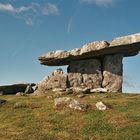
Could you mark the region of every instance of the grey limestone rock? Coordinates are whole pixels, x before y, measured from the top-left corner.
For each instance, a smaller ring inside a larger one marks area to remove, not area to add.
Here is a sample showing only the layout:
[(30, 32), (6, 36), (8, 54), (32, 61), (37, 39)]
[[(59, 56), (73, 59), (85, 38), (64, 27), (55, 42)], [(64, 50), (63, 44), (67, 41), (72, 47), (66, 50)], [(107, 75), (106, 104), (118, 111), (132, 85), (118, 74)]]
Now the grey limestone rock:
[(104, 103), (100, 101), (101, 102), (97, 102), (96, 105), (97, 109), (102, 110), (106, 110), (107, 108), (107, 107)]
[(104, 58), (103, 67), (103, 79), (102, 86), (108, 90), (110, 92), (121, 92), (122, 90), (122, 80), (123, 64), (122, 65), (123, 54), (118, 54), (114, 55), (107, 56)]
[(95, 59), (91, 59), (87, 60), (84, 60), (71, 62), (68, 68), (68, 77), (70, 88), (71, 86), (74, 87), (78, 87), (82, 86), (80, 87), (91, 88), (97, 88), (101, 87), (102, 81), (101, 64), (99, 60)]
[(81, 73), (75, 73), (77, 72), (73, 73), (72, 72), (68, 73), (68, 81), (69, 87), (78, 87), (82, 84), (82, 80), (83, 78)]
[(16, 96), (27, 96), (27, 94), (22, 92), (18, 92), (17, 91)]
[(74, 94), (75, 93), (87, 93), (91, 90), (89, 88), (85, 87), (86, 88), (78, 87), (74, 87), (72, 89)]
[(66, 89), (67, 87), (67, 74), (64, 74), (62, 70), (63, 69), (58, 69), (54, 71), (51, 75), (46, 77), (41, 81), (39, 82), (37, 86), (37, 90), (44, 91), (52, 89), (56, 89), (54, 88), (59, 89)]
[(86, 44), (80, 48), (72, 49), (74, 50), (64, 51), (63, 50), (53, 51), (39, 57), (40, 63), (45, 65), (52, 66), (68, 65), (72, 62), (76, 60), (86, 59), (101, 58), (105, 56), (105, 55), (109, 55), (113, 54), (122, 53), (125, 55), (123, 56), (132, 56), (137, 55), (140, 50), (140, 33), (136, 33), (138, 34), (134, 34), (126, 36), (114, 38), (111, 42), (103, 41), (97, 41)]
[(80, 60), (86, 58), (91, 58), (93, 57), (92, 52), (95, 53), (96, 53), (96, 51), (109, 47), (109, 43), (106, 41), (96, 41), (94, 42), (93, 42), (86, 44), (80, 48), (73, 49), (68, 51), (61, 50), (55, 51), (50, 52), (39, 57), (40, 63), (45, 65), (54, 66), (67, 65), (71, 62), (76, 60)]
[(60, 98), (56, 98), (54, 99), (54, 103), (55, 107), (65, 106), (69, 104), (72, 99), (69, 97), (58, 97)]
[(77, 100), (73, 99), (69, 104), (69, 107), (75, 110), (83, 111), (87, 111), (88, 107), (88, 105), (80, 102)]
[(93, 93), (107, 93), (109, 91), (105, 88), (96, 88), (94, 89), (90, 89), (90, 92)]
[(137, 34), (134, 34), (126, 36), (118, 37), (112, 40), (112, 43), (111, 41), (110, 46), (114, 46), (127, 45), (135, 43), (140, 42), (140, 33), (135, 33)]

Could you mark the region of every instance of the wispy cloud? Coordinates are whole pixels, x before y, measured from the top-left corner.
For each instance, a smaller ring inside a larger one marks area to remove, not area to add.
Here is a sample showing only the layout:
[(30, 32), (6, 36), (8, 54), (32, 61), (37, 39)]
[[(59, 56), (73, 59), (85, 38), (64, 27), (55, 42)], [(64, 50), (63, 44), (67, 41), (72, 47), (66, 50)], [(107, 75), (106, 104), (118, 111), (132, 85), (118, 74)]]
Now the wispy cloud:
[(77, 2), (77, 4), (73, 13), (69, 19), (67, 27), (67, 32), (68, 34), (72, 31), (71, 30), (74, 20), (76, 17), (78, 13), (80, 7), (79, 6), (79, 2)]
[(67, 33), (70, 33), (73, 20), (73, 17), (71, 17), (68, 23), (67, 29)]
[(31, 3), (28, 5), (24, 6), (24, 5), (17, 7), (9, 3), (5, 4), (4, 3), (0, 3), (0, 12), (7, 12), (11, 14), (15, 17), (15, 18), (24, 20), (27, 25), (33, 25), (35, 21), (36, 21), (41, 18), (40, 17), (44, 16), (55, 15), (59, 15), (59, 9), (56, 4), (48, 3), (44, 4), (36, 3)]
[(50, 15), (58, 15), (59, 14), (59, 10), (57, 6), (54, 4), (49, 3), (43, 8), (42, 13), (42, 14), (47, 16)]
[(81, 2), (84, 2), (90, 4), (95, 4), (99, 6), (107, 6), (111, 5), (116, 1), (114, 0), (81, 0)]

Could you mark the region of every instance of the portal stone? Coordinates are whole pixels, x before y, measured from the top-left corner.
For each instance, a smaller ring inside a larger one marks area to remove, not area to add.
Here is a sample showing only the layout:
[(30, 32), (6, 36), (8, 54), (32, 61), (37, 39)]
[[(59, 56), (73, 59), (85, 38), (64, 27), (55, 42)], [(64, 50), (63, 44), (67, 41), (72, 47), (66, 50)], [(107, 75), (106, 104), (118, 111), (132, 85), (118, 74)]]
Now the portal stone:
[(105, 56), (103, 62), (103, 81), (102, 86), (108, 90), (110, 92), (122, 92), (122, 80), (123, 66), (122, 62), (123, 58), (123, 54), (117, 54), (113, 55)]
[(74, 61), (70, 63), (69, 67), (68, 68), (68, 76), (69, 86), (72, 87), (87, 87), (91, 89), (92, 88), (100, 88), (102, 83), (102, 77), (101, 68), (101, 64), (99, 60), (95, 59), (90, 59), (88, 60)]

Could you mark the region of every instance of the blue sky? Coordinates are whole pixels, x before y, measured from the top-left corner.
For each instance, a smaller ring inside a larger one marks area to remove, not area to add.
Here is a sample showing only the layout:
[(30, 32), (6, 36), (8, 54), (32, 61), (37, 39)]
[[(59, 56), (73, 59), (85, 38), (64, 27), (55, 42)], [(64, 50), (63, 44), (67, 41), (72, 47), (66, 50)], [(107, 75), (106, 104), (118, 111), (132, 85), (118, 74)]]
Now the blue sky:
[[(53, 67), (41, 66), (37, 58), (42, 54), (54, 50), (68, 50), (74, 48), (80, 47), (86, 43), (98, 40), (105, 40), (110, 41), (116, 37), (135, 33), (140, 32), (140, 7), (140, 0), (27, 0), (0, 0), (0, 85), (17, 83), (22, 82), (37, 82), (57, 68), (58, 67)], [(140, 69), (139, 65), (140, 55), (136, 55), (138, 56), (128, 58), (124, 58), (123, 62), (124, 68), (124, 77), (123, 92), (140, 92), (140, 75), (139, 73)], [(61, 67), (65, 69), (67, 67)]]

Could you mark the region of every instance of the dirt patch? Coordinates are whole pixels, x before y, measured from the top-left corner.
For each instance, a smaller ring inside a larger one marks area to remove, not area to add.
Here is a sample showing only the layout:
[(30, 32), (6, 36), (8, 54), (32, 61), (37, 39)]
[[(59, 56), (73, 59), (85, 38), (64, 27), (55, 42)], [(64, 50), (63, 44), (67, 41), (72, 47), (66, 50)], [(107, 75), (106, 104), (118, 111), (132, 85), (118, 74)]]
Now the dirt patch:
[(121, 116), (112, 116), (114, 117), (110, 117), (107, 119), (108, 123), (110, 123), (116, 126), (121, 126), (119, 127), (126, 126), (129, 122), (129, 121), (127, 117)]

